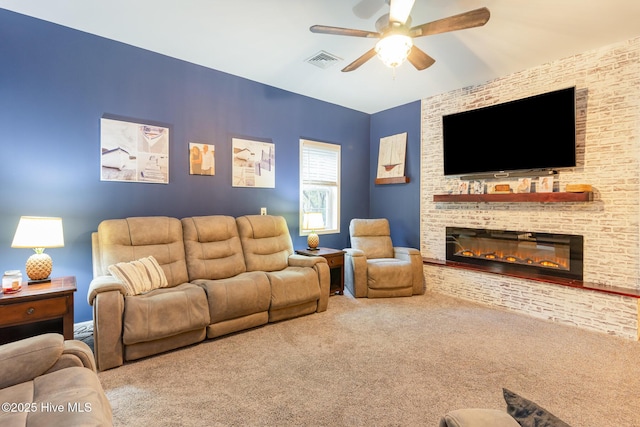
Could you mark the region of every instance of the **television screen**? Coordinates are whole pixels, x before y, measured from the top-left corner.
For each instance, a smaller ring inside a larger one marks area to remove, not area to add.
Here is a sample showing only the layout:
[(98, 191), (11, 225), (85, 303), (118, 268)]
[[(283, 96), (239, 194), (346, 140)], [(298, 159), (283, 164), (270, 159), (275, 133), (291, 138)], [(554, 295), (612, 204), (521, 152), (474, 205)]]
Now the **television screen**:
[(477, 109), (443, 116), (444, 175), (452, 175), (494, 173), (513, 171), (550, 169), (576, 166), (575, 93), (575, 86), (505, 103)]

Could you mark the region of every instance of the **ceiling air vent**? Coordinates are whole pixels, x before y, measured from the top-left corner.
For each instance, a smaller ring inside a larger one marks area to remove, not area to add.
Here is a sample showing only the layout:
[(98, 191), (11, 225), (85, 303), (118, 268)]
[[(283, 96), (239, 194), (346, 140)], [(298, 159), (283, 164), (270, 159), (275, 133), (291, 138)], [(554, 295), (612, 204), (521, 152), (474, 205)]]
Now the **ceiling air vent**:
[(325, 51), (321, 51), (306, 60), (309, 63), (320, 68), (325, 69), (342, 60), (342, 59)]

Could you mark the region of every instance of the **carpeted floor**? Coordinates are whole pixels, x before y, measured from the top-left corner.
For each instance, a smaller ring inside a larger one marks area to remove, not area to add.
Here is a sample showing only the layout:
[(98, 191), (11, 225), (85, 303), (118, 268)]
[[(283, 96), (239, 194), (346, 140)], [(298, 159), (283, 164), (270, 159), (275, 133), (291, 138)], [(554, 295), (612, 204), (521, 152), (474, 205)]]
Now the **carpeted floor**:
[(348, 295), (330, 297), (329, 311), (269, 325), (134, 362), (98, 374), (112, 406), (116, 424), (120, 426), (436, 426), (442, 414), (457, 408), (481, 407), (505, 410), (502, 386), (536, 402), (573, 426), (640, 426), (640, 343), (560, 325), (427, 292), (424, 296), (388, 299), (355, 299)]

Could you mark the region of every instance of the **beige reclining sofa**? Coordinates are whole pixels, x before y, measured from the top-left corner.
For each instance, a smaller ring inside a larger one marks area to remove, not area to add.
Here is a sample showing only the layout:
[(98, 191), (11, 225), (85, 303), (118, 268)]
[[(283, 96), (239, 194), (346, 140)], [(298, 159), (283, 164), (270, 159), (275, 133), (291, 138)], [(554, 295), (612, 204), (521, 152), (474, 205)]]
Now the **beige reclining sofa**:
[(65, 341), (62, 335), (50, 333), (36, 336), (0, 346), (0, 400), (3, 405), (0, 414), (0, 426), (112, 426), (112, 410), (97, 376), (94, 358), (90, 348), (84, 342), (73, 340)]
[[(285, 219), (279, 216), (255, 215), (237, 217), (215, 215), (180, 219), (168, 217), (137, 217), (102, 221), (92, 238), (94, 278), (89, 286), (88, 301), (93, 306), (94, 324), (94, 348), (98, 370), (103, 370), (122, 365), (125, 361), (137, 359), (268, 323), (326, 310), (328, 306), (330, 274), (326, 260), (321, 257), (307, 257), (294, 254), (292, 242)], [(114, 267), (135, 263), (150, 256), (161, 268), (159, 283), (135, 293), (127, 283), (127, 277), (119, 277)]]

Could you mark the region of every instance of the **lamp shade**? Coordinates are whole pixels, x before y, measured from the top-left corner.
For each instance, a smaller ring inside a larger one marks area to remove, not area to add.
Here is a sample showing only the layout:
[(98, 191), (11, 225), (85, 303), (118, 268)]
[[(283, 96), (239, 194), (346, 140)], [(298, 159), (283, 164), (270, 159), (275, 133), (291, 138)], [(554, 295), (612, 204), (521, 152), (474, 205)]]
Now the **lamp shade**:
[(64, 246), (62, 219), (55, 217), (45, 217), (21, 216), (11, 247), (14, 248), (55, 248)]
[(312, 212), (303, 214), (303, 230), (319, 230), (324, 228), (324, 222), (322, 213), (318, 212)]

